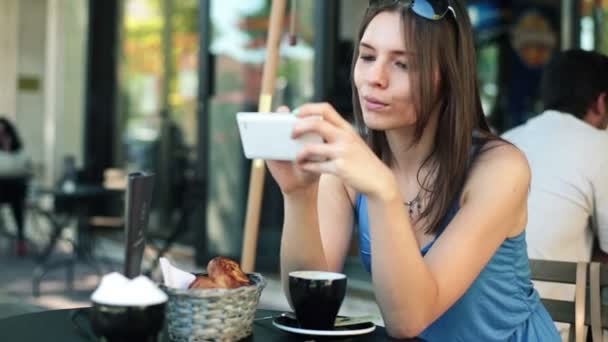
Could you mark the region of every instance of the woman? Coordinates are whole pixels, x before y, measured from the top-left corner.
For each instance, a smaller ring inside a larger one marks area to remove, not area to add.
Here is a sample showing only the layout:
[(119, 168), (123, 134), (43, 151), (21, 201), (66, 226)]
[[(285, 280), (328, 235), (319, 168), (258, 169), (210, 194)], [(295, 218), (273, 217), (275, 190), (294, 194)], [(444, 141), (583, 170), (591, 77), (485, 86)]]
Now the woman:
[(477, 90), (473, 38), (465, 6), (460, 1), (416, 0), (411, 7), (409, 1), (371, 1), (362, 23), (353, 62), (353, 93), (355, 117), (365, 140), (329, 104), (307, 104), (296, 110), (300, 118), (319, 114), (323, 120), (300, 120), (293, 130), (294, 138), (309, 133), (320, 134), (326, 143), (309, 145), (301, 151), (295, 163), (268, 161), (268, 167), (284, 193), (285, 218), (281, 250), (281, 273), (285, 285), (290, 271), (304, 269), (338, 271), (342, 269), (356, 221), (359, 227), (360, 253), (365, 266), (371, 273), (376, 296), (388, 333), (398, 338), (419, 336), (428, 341), (559, 341), (559, 335), (530, 281), (524, 231), (527, 219), (526, 204), (530, 173), (526, 159), (520, 151), (492, 135), (484, 119)]
[(28, 160), (26, 156), (23, 152), (21, 140), (15, 128), (9, 120), (0, 117), (0, 203), (9, 203), (16, 222), (17, 232), (17, 239), (15, 247), (15, 253), (19, 256), (24, 256), (26, 253), (26, 246), (24, 232), (24, 209), (26, 194), (26, 186), (28, 170)]

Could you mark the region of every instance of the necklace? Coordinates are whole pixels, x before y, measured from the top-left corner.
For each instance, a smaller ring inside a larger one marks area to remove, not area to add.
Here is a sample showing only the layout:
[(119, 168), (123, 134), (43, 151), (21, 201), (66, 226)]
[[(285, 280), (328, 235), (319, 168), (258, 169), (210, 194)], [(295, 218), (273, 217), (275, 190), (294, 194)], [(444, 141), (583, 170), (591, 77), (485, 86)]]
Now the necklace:
[(416, 214), (420, 216), (421, 210), (421, 206), (420, 195), (421, 191), (418, 191), (418, 192), (415, 197), (415, 198), (410, 201), (406, 201), (405, 200), (404, 205), (408, 207), (408, 210), (410, 218), (413, 219), (414, 214), (414, 210), (416, 210)]

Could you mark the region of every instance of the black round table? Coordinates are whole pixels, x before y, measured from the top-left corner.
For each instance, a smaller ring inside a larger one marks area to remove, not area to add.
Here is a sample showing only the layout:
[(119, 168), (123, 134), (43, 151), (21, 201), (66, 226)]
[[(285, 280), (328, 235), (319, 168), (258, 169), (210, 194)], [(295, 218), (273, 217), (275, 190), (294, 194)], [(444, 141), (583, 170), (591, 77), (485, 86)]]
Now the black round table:
[[(11, 317), (0, 320), (0, 341), (39, 342), (53, 341), (70, 342), (87, 342), (92, 340), (92, 332), (87, 320), (89, 308), (54, 310), (28, 314)], [(254, 333), (243, 341), (269, 342), (278, 341), (350, 341), (357, 342), (396, 341), (388, 337), (383, 327), (378, 326), (374, 332), (368, 334), (343, 338), (323, 338), (293, 334), (280, 330), (272, 325), (272, 319), (268, 318), (254, 321)], [(282, 312), (266, 310), (258, 310), (255, 318), (261, 318), (278, 316)], [(162, 332), (159, 341), (170, 341), (170, 339)], [(73, 319), (75, 313), (78, 313), (75, 320), (81, 326), (79, 330)], [(416, 338), (408, 341), (421, 341)]]

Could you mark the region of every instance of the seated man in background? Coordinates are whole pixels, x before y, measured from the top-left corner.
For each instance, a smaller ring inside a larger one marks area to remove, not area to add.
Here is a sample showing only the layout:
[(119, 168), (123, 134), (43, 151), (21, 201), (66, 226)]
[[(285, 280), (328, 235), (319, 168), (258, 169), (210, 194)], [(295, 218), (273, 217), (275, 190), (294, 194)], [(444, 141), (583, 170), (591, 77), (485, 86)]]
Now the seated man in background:
[[(595, 234), (602, 250), (608, 253), (608, 134), (605, 130), (608, 125), (608, 57), (596, 53), (579, 50), (573, 50), (560, 53), (546, 68), (541, 85), (541, 98), (545, 111), (525, 124), (504, 133), (503, 137), (517, 146), (526, 154), (533, 175), (528, 201), (528, 222), (526, 230), (529, 258), (534, 259), (543, 259), (574, 262), (591, 260)], [(545, 284), (536, 284), (541, 296), (556, 299), (572, 300), (574, 296), (574, 286)]]
[(28, 168), (29, 164), (28, 159), (23, 151), (21, 140), (15, 128), (10, 121), (4, 118), (0, 117), (0, 204), (8, 204), (12, 211), (16, 224), (17, 234), (17, 238), (15, 246), (15, 253), (19, 256), (24, 256), (26, 253), (26, 249), (24, 229), (24, 209), (27, 190)]

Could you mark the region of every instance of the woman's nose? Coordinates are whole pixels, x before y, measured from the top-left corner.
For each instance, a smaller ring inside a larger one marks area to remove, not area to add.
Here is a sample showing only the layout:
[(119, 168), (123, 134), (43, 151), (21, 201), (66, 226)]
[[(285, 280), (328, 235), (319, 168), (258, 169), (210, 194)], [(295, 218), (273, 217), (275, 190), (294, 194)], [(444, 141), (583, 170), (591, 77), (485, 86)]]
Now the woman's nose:
[(371, 65), (368, 71), (368, 82), (374, 86), (384, 88), (388, 85), (388, 73), (384, 66), (380, 63), (376, 62)]

